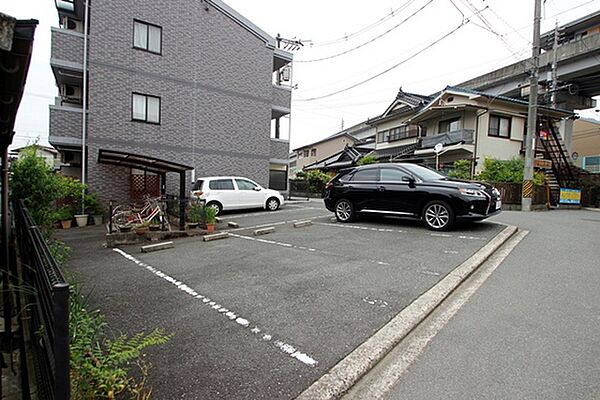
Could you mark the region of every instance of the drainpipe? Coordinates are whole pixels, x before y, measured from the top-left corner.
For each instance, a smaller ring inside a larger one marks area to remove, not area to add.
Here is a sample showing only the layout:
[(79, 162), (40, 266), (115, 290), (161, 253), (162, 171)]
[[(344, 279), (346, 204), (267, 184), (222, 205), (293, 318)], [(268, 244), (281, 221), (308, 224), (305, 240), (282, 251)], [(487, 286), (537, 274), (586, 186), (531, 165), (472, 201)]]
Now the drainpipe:
[[(84, 186), (87, 182), (86, 175), (87, 152), (86, 150), (87, 136), (87, 111), (88, 103), (87, 105), (88, 95), (87, 91), (88, 81), (88, 48), (89, 14), (89, 0), (84, 0), (85, 7), (84, 18), (84, 39), (83, 62), (83, 102), (82, 106), (83, 110), (82, 119), (82, 141), (81, 164), (81, 181)], [(81, 214), (83, 215), (85, 211), (84, 209), (85, 187), (82, 191), (81, 204)]]
[(3, 314), (5, 330), (5, 340), (12, 343), (11, 318), (11, 305), (10, 298), (11, 296), (9, 284), (10, 258), (9, 252), (10, 230), (9, 209), (8, 174), (9, 170), (8, 161), (8, 149), (14, 135), (14, 131), (9, 134), (4, 135), (0, 138), (1, 166), (1, 183), (2, 187), (1, 192), (1, 219), (2, 259), (1, 263), (2, 273), (2, 292)]

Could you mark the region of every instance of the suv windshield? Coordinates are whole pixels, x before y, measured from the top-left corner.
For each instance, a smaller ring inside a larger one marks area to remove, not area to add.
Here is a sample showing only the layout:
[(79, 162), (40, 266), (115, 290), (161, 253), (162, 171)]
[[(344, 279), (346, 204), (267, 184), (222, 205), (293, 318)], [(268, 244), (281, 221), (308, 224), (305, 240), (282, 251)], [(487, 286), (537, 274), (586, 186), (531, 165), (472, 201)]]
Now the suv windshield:
[(402, 167), (406, 169), (413, 174), (422, 179), (426, 181), (435, 180), (446, 179), (446, 177), (431, 169), (426, 167), (414, 164), (402, 164)]

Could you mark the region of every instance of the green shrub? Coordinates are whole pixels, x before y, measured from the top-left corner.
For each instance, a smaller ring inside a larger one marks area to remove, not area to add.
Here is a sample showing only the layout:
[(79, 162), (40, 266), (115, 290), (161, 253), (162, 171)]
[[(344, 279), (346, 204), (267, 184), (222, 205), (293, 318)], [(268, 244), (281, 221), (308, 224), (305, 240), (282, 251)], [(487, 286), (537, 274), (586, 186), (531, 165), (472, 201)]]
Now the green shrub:
[(331, 180), (331, 176), (325, 173), (320, 170), (311, 170), (305, 174), (304, 179), (308, 181), (309, 189), (310, 193), (321, 194), (324, 188), (325, 184)]
[(44, 158), (37, 156), (35, 146), (33, 145), (21, 150), (20, 157), (12, 163), (10, 174), (11, 199), (22, 199), (36, 223), (45, 235), (49, 236), (52, 229), (53, 222), (52, 207), (55, 200), (60, 197), (60, 186), (58, 181), (52, 170), (46, 163)]
[(471, 179), (471, 160), (458, 160), (454, 161), (452, 169), (448, 172), (448, 177), (453, 178), (462, 179), (466, 180)]
[(204, 219), (204, 209), (201, 204), (197, 203), (194, 203), (189, 206), (188, 211), (188, 221), (191, 223), (198, 223), (202, 220)]
[[(166, 335), (161, 329), (156, 329), (149, 334), (139, 333), (129, 337), (122, 335), (112, 339), (107, 336), (107, 324), (104, 316), (97, 311), (93, 312), (88, 311), (86, 301), (76, 285), (70, 284), (69, 309), (70, 315), (69, 323), (70, 345), (71, 399), (78, 400), (113, 399), (120, 394), (125, 394), (134, 399), (149, 399), (151, 389), (144, 386), (149, 366), (143, 361), (141, 352), (147, 347), (166, 343), (173, 335)], [(132, 366), (137, 366), (139, 378), (131, 378)]]
[(216, 214), (217, 212), (215, 208), (211, 207), (204, 207), (203, 210), (204, 219), (204, 223), (209, 224), (214, 224), (216, 221)]
[[(495, 182), (522, 183), (524, 179), (524, 160), (520, 157), (516, 157), (510, 160), (499, 160), (488, 158), (485, 159), (484, 164), (484, 170), (475, 178), (484, 181)], [(545, 184), (545, 178), (543, 174), (539, 172), (534, 172), (533, 183), (537, 186), (541, 186)]]
[(378, 159), (375, 156), (371, 155), (364, 155), (357, 163), (357, 165), (368, 165), (378, 163)]

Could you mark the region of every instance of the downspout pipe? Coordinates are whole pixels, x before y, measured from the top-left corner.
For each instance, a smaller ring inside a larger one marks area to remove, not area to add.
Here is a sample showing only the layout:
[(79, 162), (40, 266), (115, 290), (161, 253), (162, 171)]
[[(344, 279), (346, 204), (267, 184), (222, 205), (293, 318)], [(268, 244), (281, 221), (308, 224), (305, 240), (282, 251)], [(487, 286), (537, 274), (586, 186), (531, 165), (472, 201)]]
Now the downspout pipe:
[[(86, 174), (87, 174), (86, 166), (87, 160), (87, 120), (88, 98), (88, 51), (89, 29), (89, 0), (85, 0), (84, 4), (85, 8), (84, 17), (84, 36), (83, 59), (83, 102), (82, 106), (83, 110), (82, 119), (82, 140), (81, 163), (81, 181), (83, 185), (87, 184)], [(85, 199), (85, 188), (83, 188), (81, 196), (81, 214), (83, 215), (85, 212), (84, 197)]]

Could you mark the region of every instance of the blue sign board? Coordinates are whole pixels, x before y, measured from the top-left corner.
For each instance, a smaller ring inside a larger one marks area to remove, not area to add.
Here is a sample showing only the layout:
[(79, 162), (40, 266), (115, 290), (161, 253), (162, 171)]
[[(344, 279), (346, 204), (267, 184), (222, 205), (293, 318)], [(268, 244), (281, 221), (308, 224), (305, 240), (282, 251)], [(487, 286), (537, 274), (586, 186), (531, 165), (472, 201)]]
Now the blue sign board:
[(571, 204), (580, 205), (581, 203), (581, 190), (577, 189), (560, 188), (560, 198), (559, 203), (562, 204)]

